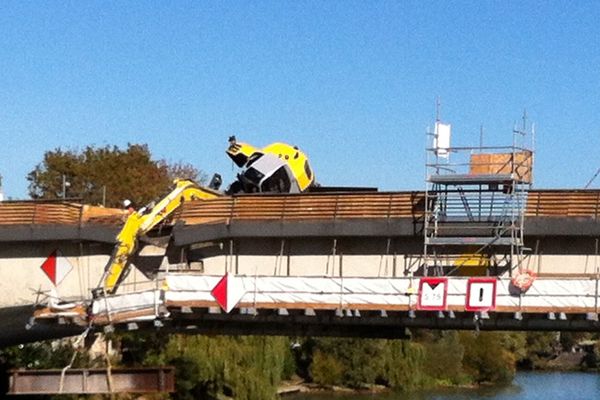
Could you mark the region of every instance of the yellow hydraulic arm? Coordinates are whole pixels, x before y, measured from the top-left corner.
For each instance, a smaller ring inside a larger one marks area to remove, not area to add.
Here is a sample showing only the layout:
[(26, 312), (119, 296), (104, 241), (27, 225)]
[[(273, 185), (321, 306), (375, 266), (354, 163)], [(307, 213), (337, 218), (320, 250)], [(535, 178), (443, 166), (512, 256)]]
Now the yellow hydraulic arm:
[(149, 231), (172, 214), (185, 201), (214, 198), (220, 196), (218, 192), (200, 186), (190, 180), (174, 180), (175, 187), (169, 194), (150, 209), (143, 208), (130, 214), (117, 237), (117, 242), (112, 255), (107, 264), (98, 288), (94, 292), (95, 296), (105, 293), (110, 294), (115, 293), (119, 285), (126, 276), (130, 266), (131, 258), (136, 251), (138, 238)]

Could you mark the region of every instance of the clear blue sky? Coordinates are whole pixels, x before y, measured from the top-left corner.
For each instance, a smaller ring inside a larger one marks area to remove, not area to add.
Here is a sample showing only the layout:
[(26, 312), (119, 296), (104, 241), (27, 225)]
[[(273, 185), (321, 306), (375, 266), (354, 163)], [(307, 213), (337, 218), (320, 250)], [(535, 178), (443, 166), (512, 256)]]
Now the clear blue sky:
[(58, 147), (79, 148), (88, 145), (147, 143), (156, 158), (189, 162), (209, 173), (221, 172), (227, 182), (233, 176), (232, 165), (224, 153), (229, 134), (260, 146), (281, 139), (298, 145), (310, 155), (318, 178), (323, 184), (377, 186), (384, 190), (424, 189), (424, 133), (435, 117), (435, 96), (442, 98), (442, 117), (453, 124), (454, 144), (477, 144), (480, 124), (486, 127), (486, 143), (509, 143), (512, 126), (526, 108), (537, 129), (536, 187), (582, 187), (600, 164), (600, 2), (526, 1), (387, 1), (254, 1), (220, 2), (198, 1), (48, 2), (4, 1), (0, 2), (0, 169), (8, 197), (27, 197), (26, 174), (41, 160), (44, 151)]

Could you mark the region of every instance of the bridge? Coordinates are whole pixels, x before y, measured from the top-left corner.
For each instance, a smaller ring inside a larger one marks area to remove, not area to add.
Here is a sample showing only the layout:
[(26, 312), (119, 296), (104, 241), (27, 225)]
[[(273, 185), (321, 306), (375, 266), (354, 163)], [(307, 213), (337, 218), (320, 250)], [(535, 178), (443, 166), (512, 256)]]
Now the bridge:
[[(594, 190), (527, 190), (524, 211), (524, 245), (528, 250), (520, 266), (538, 275), (528, 291), (514, 290), (514, 270), (502, 268), (509, 247), (496, 246), (483, 265), (475, 243), (445, 244), (445, 267), (450, 269), (441, 277), (427, 273), (423, 250), (428, 208), (426, 192), (319, 193), (298, 195), (245, 195), (185, 203), (169, 224), (159, 228), (145, 238), (131, 273), (115, 295), (91, 301), (91, 290), (97, 286), (124, 217), (122, 211), (64, 202), (0, 202), (0, 311), (4, 324), (0, 345), (71, 335), (91, 324), (94, 329), (135, 329), (158, 328), (172, 331), (247, 334), (326, 335), (378, 337), (403, 337), (407, 328), (538, 330), (598, 330), (599, 271), (598, 244), (599, 233), (600, 191)], [(61, 282), (54, 285), (40, 267), (54, 251), (72, 267)], [(227, 314), (216, 301), (213, 290), (225, 274), (231, 282), (228, 302), (235, 300), (234, 308)], [(462, 237), (477, 238), (466, 225)], [(93, 303), (90, 316), (84, 304)]]

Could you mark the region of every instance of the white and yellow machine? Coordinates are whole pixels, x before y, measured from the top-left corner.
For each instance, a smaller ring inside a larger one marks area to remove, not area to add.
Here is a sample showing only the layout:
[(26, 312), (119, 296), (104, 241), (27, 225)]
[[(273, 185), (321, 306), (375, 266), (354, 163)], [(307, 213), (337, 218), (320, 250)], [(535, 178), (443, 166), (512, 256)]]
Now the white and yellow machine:
[(229, 140), (230, 145), (226, 152), (237, 166), (244, 169), (238, 176), (238, 180), (231, 185), (227, 192), (228, 194), (243, 193), (303, 193), (315, 184), (315, 177), (307, 157), (297, 146), (293, 146), (283, 143), (274, 143), (260, 149), (248, 144), (238, 142), (233, 135)]
[[(263, 192), (296, 193), (303, 192), (314, 184), (314, 176), (306, 155), (297, 148), (283, 143), (275, 143), (261, 149), (236, 141), (234, 136), (229, 139), (230, 144), (226, 152), (238, 166), (245, 169), (238, 176), (238, 180), (231, 185), (226, 194)], [(94, 297), (115, 293), (129, 271), (131, 260), (137, 250), (139, 238), (167, 219), (186, 201), (213, 199), (224, 194), (216, 190), (203, 187), (190, 180), (180, 179), (174, 181), (173, 190), (155, 205), (150, 205), (131, 213), (117, 237), (117, 242), (98, 286), (93, 292)]]

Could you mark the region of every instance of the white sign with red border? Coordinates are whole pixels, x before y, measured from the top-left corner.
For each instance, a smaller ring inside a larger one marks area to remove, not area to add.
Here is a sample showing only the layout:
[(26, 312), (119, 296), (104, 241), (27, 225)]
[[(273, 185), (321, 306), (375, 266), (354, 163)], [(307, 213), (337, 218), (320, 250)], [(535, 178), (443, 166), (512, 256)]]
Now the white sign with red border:
[(429, 311), (442, 311), (447, 309), (447, 301), (448, 279), (443, 277), (422, 277), (419, 282), (419, 287), (417, 309)]
[(496, 306), (496, 290), (497, 278), (493, 277), (472, 277), (467, 282), (467, 292), (465, 304), (465, 311), (487, 311), (494, 310)]

